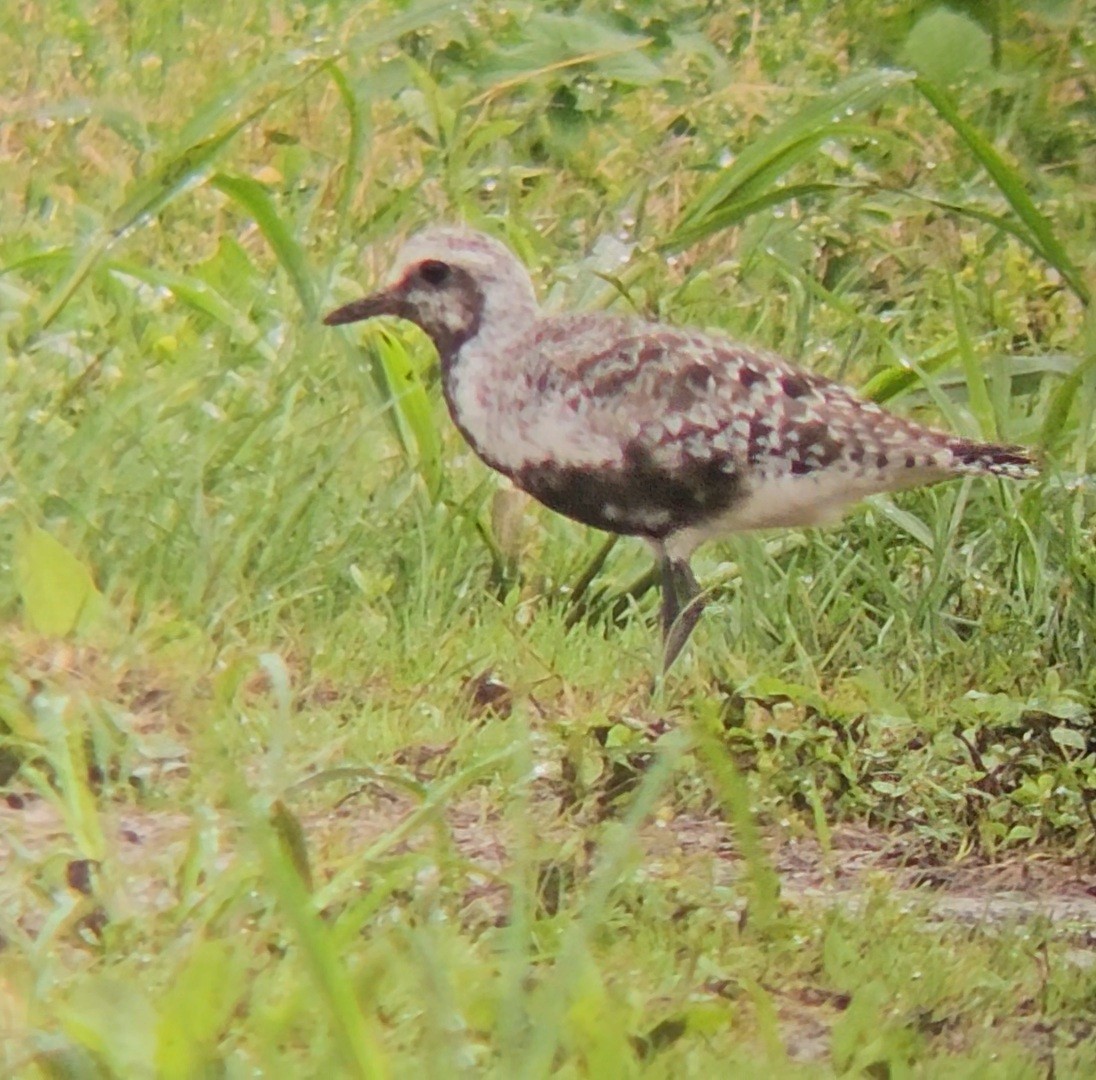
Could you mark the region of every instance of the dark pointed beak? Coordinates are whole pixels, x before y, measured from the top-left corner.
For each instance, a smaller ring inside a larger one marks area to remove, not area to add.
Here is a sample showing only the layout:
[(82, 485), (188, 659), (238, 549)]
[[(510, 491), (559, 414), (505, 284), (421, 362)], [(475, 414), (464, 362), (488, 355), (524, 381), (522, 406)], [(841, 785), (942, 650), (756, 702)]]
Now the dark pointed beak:
[(378, 292), (343, 306), (327, 314), (323, 321), (325, 325), (334, 326), (365, 320), (378, 316), (389, 315), (405, 318), (412, 318), (411, 305), (399, 293), (396, 289), (390, 288)]

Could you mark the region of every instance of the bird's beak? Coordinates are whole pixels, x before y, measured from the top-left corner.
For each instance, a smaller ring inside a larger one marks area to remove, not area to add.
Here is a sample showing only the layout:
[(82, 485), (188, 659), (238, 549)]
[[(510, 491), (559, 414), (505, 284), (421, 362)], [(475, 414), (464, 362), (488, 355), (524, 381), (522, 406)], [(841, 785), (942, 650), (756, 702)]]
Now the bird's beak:
[(390, 315), (408, 319), (413, 309), (396, 285), (347, 304), (327, 314), (323, 320), (325, 325), (334, 326), (360, 321), (383, 315)]

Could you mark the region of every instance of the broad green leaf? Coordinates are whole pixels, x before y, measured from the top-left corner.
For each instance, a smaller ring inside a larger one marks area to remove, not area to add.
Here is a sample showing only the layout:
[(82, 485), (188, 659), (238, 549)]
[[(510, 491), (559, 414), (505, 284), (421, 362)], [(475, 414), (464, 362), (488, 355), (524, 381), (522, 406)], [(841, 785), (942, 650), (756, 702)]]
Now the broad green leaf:
[(1050, 731), (1051, 738), (1059, 746), (1084, 753), (1087, 748), (1087, 742), (1085, 736), (1080, 732), (1067, 726), (1061, 725)]
[(96, 587), (90, 570), (53, 536), (37, 526), (26, 526), (16, 537), (13, 564), (16, 586), (23, 604), (26, 621), (34, 631), (47, 635), (62, 636), (91, 625), (102, 613), (104, 602), (102, 595)]
[(56, 1015), (65, 1034), (74, 1042), (92, 1052), (109, 1070), (106, 1075), (118, 1077), (150, 1077), (154, 1075), (156, 1013), (147, 991), (132, 980), (109, 974), (91, 974), (78, 982), (56, 1009)]
[(854, 1075), (869, 1071), (867, 1066), (877, 1060), (873, 1055), (881, 1052), (881, 1047), (886, 1045), (880, 1036), (886, 1031), (892, 1007), (893, 994), (880, 978), (867, 981), (859, 981), (853, 988), (849, 1005), (836, 1019), (831, 1029), (830, 1044), (832, 1059), (839, 1074)]
[(942, 85), (954, 84), (970, 76), (990, 71), (992, 59), (992, 48), (989, 36), (979, 25), (965, 15), (939, 7), (922, 16), (911, 29), (902, 52), (902, 61), (914, 68), (924, 77)]
[(0, 680), (0, 734), (5, 736), (12, 735), (25, 742), (33, 744), (42, 742), (42, 734), (29, 709), (28, 703), (23, 700), (22, 696), (9, 685)]

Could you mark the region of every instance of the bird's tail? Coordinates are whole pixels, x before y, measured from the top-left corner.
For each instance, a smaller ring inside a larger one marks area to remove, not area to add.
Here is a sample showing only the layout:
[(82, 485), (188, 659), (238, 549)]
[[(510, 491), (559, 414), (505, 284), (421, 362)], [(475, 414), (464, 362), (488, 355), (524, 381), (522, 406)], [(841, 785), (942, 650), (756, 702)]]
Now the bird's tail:
[(950, 443), (949, 448), (954, 456), (954, 467), (956, 472), (978, 475), (991, 474), (1014, 479), (1027, 479), (1039, 475), (1039, 466), (1025, 447), (999, 445), (956, 439)]

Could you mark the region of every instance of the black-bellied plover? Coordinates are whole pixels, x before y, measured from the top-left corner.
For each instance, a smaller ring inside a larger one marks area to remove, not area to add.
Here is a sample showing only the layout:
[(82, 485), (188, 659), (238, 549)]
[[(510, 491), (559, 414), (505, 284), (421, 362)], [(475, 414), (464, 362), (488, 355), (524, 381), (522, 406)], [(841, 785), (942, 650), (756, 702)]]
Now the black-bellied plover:
[(329, 326), (387, 315), (412, 321), (432, 339), (440, 359), (444, 395), (453, 421), (479, 457), (549, 508), (597, 529), (645, 538), (654, 548), (662, 576), (661, 616), (665, 668), (676, 658), (699, 618), (703, 599), (689, 563), (695, 548), (705, 540), (743, 530), (823, 524), (837, 520), (845, 507), (868, 495), (941, 481), (959, 475), (1033, 476), (1038, 471), (1024, 448), (971, 441), (894, 415), (827, 378), (799, 369), (781, 357), (711, 333), (601, 313), (548, 314), (541, 311), (527, 270), (506, 246), (485, 234), (461, 228), (431, 228), (412, 237), (400, 250), (387, 287), (328, 314)]

